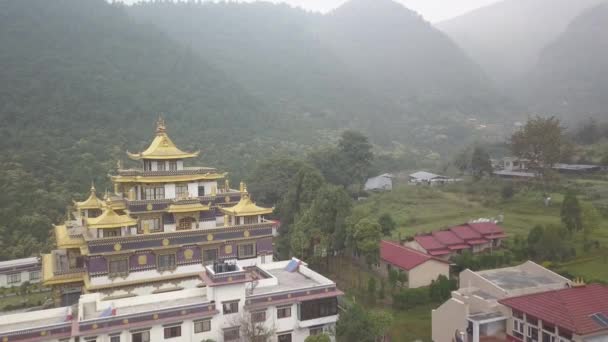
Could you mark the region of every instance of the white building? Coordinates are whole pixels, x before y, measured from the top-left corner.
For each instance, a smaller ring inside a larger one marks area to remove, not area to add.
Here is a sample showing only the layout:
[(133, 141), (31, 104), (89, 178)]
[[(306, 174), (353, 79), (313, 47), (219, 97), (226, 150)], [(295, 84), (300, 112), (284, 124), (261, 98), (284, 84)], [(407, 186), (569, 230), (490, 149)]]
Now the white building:
[(535, 293), (564, 289), (572, 285), (571, 281), (533, 262), (529, 261), (517, 266), (475, 272), (467, 269), (459, 274), (460, 289), (452, 292), (452, 297), (432, 312), (432, 340), (436, 342), (453, 342), (456, 336), (464, 336), (463, 341), (471, 342), (490, 341), (515, 341), (508, 338), (507, 323), (508, 319), (507, 308), (498, 301), (502, 299)]
[(41, 263), (38, 257), (31, 257), (29, 258), (18, 259), (0, 262), (0, 287), (7, 287), (20, 286), (23, 282), (38, 283), (41, 278)]
[(191, 288), (138, 296), (105, 296), (101, 293), (82, 294), (72, 315), (70, 307), (0, 316), (0, 341), (48, 341), (143, 342), (169, 340), (178, 342), (185, 341), (202, 341), (209, 339), (219, 342), (230, 341), (247, 341), (243, 327), (246, 320), (273, 332), (272, 341), (284, 342), (293, 341), (303, 341), (307, 336), (333, 330), (338, 317), (337, 297), (342, 295), (334, 282), (311, 270), (298, 259), (247, 267), (225, 263), (208, 266), (200, 276), (199, 284)]

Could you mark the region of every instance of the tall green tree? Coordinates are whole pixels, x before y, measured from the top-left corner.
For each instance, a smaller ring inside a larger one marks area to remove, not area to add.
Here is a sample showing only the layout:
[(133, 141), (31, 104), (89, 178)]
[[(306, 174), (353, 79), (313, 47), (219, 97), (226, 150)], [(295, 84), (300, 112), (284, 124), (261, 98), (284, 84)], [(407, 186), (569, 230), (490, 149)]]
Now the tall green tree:
[(311, 335), (305, 338), (304, 342), (331, 342), (331, 340), (330, 336), (324, 333), (316, 335)]
[(248, 191), (252, 193), (258, 203), (270, 206), (277, 204), (288, 190), (290, 183), (301, 169), (307, 165), (304, 161), (291, 158), (284, 157), (280, 158), (275, 158), (267, 159), (257, 163), (251, 174), (247, 176), (248, 182)]
[(396, 224), (392, 217), (389, 213), (383, 213), (378, 219), (378, 223), (379, 223), (381, 227), (382, 233), (384, 236), (390, 236), (395, 228), (396, 228)]
[(336, 326), (336, 335), (339, 341), (375, 342), (380, 337), (385, 336), (393, 322), (393, 318), (391, 314), (385, 311), (376, 310), (372, 311), (367, 311), (359, 305), (354, 305), (341, 314)]
[(475, 146), (471, 159), (471, 170), (473, 175), (476, 179), (480, 179), (485, 175), (490, 176), (493, 170), (488, 152), (484, 148), (480, 146)]
[(382, 235), (380, 225), (369, 218), (364, 218), (352, 226), (350, 228), (348, 240), (353, 248), (363, 256), (364, 256), (368, 266), (376, 263), (378, 259), (379, 246)]
[(540, 117), (536, 117), (528, 120), (526, 124), (518, 131), (513, 134), (511, 138), (511, 145), (514, 155), (520, 158), (529, 160), (530, 166), (544, 173), (560, 160), (563, 138), (563, 128), (561, 125), (560, 120), (554, 117), (546, 118)]
[(583, 228), (583, 215), (581, 206), (575, 193), (569, 191), (565, 196), (562, 203), (560, 217), (561, 215), (561, 220), (564, 225), (570, 233), (577, 232)]

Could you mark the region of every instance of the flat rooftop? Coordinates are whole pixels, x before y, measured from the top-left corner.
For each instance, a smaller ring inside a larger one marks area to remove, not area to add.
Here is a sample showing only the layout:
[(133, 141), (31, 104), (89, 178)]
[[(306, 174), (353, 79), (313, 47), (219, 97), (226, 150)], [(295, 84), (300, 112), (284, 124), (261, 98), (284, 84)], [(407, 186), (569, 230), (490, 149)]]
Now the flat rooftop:
[[(67, 312), (67, 308), (61, 308), (57, 309), (53, 309), (38, 311), (16, 313), (12, 313), (5, 315), (0, 315), (0, 334), (8, 333), (9, 332), (30, 329), (34, 329), (38, 327), (47, 327), (52, 325), (65, 323)], [(20, 317), (18, 321), (13, 321), (12, 317), (16, 316)], [(44, 313), (44, 317), (40, 317), (40, 313)], [(24, 320), (21, 318), (27, 318)]]
[(262, 286), (255, 288), (252, 294), (257, 295), (277, 292), (290, 291), (300, 289), (305, 289), (325, 285), (334, 284), (330, 281), (323, 281), (306, 276), (298, 271), (292, 272), (287, 271), (282, 268), (278, 268), (276, 269), (264, 269), (264, 271), (277, 278), (279, 284), (268, 286)]
[(557, 275), (553, 276), (527, 271), (517, 266), (477, 272), (477, 274), (505, 290), (514, 290), (560, 284), (565, 283), (564, 279)]
[[(155, 295), (149, 295), (145, 296), (141, 296), (142, 301), (147, 300), (150, 301), (138, 304), (121, 307), (116, 307), (116, 316), (126, 315), (156, 311), (172, 308), (197, 304), (203, 304), (209, 302), (206, 296), (196, 296), (181, 298), (177, 298), (168, 300), (154, 301)], [(111, 301), (107, 301), (106, 307), (102, 301), (100, 306), (96, 306), (96, 302), (92, 302), (84, 303), (83, 306), (84, 311), (83, 320), (90, 320), (100, 318), (101, 313), (110, 306)]]

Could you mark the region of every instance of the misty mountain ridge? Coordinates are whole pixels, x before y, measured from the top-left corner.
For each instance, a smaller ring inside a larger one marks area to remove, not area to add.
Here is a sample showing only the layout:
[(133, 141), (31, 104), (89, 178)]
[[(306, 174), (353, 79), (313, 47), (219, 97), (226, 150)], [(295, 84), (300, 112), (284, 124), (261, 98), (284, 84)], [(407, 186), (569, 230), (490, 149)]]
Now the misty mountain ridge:
[(517, 82), (535, 67), (540, 57), (542, 50), (564, 32), (571, 21), (585, 10), (606, 1), (604, 0), (503, 0), (503, 1), (484, 7), (466, 14), (437, 24), (436, 26), (447, 34), (473, 58), (486, 72), (493, 79), (502, 87), (517, 86)]

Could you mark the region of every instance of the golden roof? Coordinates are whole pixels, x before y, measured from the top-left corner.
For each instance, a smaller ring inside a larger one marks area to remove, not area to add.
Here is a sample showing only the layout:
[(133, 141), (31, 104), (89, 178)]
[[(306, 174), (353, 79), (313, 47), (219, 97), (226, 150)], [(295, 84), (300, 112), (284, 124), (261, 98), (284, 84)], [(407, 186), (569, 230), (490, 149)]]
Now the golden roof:
[(154, 139), (147, 149), (142, 152), (134, 154), (127, 151), (127, 155), (131, 158), (135, 160), (149, 159), (154, 160), (162, 160), (179, 159), (192, 158), (198, 156), (199, 152), (198, 151), (193, 153), (180, 150), (169, 137), (166, 132), (166, 127), (163, 119), (159, 118), (157, 125), (156, 135)]
[(209, 210), (210, 207), (202, 204), (200, 203), (187, 203), (183, 204), (175, 203), (170, 205), (167, 211), (170, 213), (185, 213), (203, 211)]
[(90, 228), (104, 229), (108, 228), (118, 228), (122, 227), (133, 226), (137, 224), (137, 220), (132, 218), (128, 215), (120, 215), (115, 212), (110, 201), (107, 202), (110, 202), (106, 204), (102, 213), (100, 216), (93, 218), (87, 218), (87, 227)]
[(257, 206), (251, 199), (245, 187), (243, 187), (243, 192), (240, 200), (235, 206), (226, 208), (220, 208), (223, 212), (229, 215), (236, 216), (241, 216), (262, 215), (269, 214), (273, 212), (273, 208), (266, 208)]
[(79, 202), (74, 201), (75, 206), (79, 209), (83, 210), (88, 209), (101, 209), (103, 204), (101, 200), (96, 196), (96, 190), (94, 186), (94, 184), (92, 184), (90, 190), (90, 195), (85, 201)]
[(66, 225), (58, 225), (54, 226), (55, 238), (56, 238), (57, 248), (61, 249), (76, 248), (80, 248), (84, 243), (84, 239), (74, 238), (70, 237), (68, 233)]
[(138, 175), (134, 176), (123, 176), (119, 175), (115, 176), (111, 176), (112, 181), (116, 183), (156, 183), (179, 182), (184, 182), (204, 180), (217, 180), (224, 179), (228, 173), (221, 173), (213, 172), (211, 173), (184, 175), (151, 176), (142, 176)]

